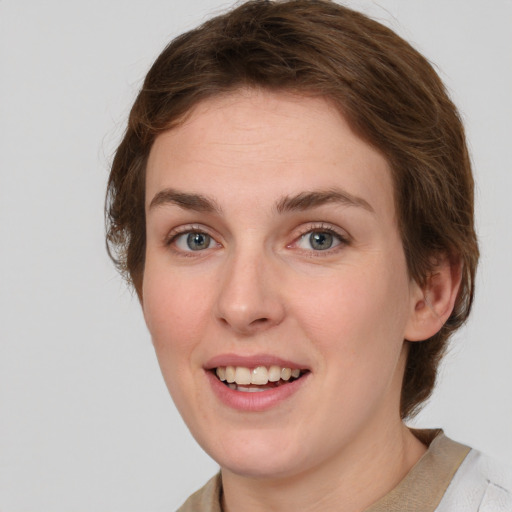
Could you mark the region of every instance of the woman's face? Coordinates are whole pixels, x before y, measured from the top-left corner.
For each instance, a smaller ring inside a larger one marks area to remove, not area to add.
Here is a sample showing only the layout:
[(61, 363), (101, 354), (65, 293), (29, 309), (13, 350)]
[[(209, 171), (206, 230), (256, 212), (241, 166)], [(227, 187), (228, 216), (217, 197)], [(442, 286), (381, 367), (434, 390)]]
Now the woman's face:
[[(180, 412), (197, 441), (223, 468), (243, 475), (277, 477), (290, 475), (345, 457), (348, 461), (377, 441), (382, 431), (401, 425), (399, 415), (400, 390), (406, 355), (404, 344), (419, 292), (408, 276), (395, 213), (390, 168), (381, 154), (354, 134), (340, 114), (326, 100), (279, 93), (246, 90), (201, 102), (184, 124), (156, 138), (147, 166), (147, 244), (143, 290), (143, 310), (165, 381)], [(215, 375), (217, 367), (221, 377), (236, 381), (229, 386)]]

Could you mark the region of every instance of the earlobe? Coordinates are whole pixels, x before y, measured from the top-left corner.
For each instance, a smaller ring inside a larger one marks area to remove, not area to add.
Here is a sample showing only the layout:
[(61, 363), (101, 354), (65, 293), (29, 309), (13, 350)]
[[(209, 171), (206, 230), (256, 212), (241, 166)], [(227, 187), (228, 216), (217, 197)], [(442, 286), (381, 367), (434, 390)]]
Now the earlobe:
[(437, 259), (423, 287), (415, 282), (411, 295), (411, 314), (406, 328), (405, 339), (409, 341), (423, 341), (434, 335), (441, 329), (452, 313), (460, 286), (462, 273), (462, 265), (459, 260), (453, 261), (446, 256)]

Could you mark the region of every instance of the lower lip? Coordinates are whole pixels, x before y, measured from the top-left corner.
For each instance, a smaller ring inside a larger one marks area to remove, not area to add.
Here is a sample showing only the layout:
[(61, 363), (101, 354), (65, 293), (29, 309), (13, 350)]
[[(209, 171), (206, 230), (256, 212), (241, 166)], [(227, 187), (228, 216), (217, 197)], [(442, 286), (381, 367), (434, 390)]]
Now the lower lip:
[(236, 410), (254, 412), (264, 411), (275, 407), (295, 394), (305, 383), (309, 376), (309, 372), (305, 374), (300, 378), (289, 383), (278, 386), (267, 390), (256, 392), (244, 392), (233, 390), (221, 381), (210, 371), (205, 371), (206, 375), (215, 394), (225, 405)]

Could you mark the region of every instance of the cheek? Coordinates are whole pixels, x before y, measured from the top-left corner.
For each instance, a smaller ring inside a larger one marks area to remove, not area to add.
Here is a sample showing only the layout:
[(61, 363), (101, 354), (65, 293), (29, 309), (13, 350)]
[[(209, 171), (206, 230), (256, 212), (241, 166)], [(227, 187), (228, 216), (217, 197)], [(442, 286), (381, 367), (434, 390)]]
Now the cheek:
[(378, 266), (366, 265), (363, 270), (352, 267), (345, 269), (334, 279), (327, 279), (312, 291), (299, 294), (302, 298), (298, 303), (298, 307), (303, 312), (298, 315), (308, 321), (303, 324), (309, 336), (321, 350), (332, 354), (333, 358), (341, 360), (343, 365), (353, 365), (361, 368), (373, 363), (377, 365), (382, 358), (394, 360), (403, 343), (403, 338), (408, 312), (408, 282), (405, 270), (395, 269), (396, 273)]
[(151, 335), (154, 348), (162, 374), (170, 394), (183, 417), (188, 419), (195, 409), (192, 404), (196, 403), (194, 380), (200, 367), (195, 358), (195, 351), (207, 331), (205, 324), (205, 313), (208, 309), (202, 288), (197, 286), (188, 286), (180, 273), (169, 273), (169, 269), (159, 269), (147, 264), (143, 287), (143, 308), (145, 320)]
[(196, 283), (188, 285), (179, 274), (166, 271), (147, 265), (143, 285), (143, 310), (146, 323), (152, 337), (153, 343), (161, 366), (171, 364), (192, 351), (202, 332), (202, 325), (205, 319), (204, 312), (207, 308), (207, 300), (202, 287), (198, 287)]

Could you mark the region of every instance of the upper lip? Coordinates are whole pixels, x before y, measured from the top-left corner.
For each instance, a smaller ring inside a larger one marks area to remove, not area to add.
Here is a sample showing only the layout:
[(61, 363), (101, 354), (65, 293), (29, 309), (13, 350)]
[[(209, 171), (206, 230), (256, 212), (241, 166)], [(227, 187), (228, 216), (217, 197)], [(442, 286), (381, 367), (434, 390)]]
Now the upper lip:
[(268, 354), (257, 354), (249, 356), (231, 353), (229, 354), (221, 354), (213, 357), (206, 362), (204, 367), (207, 371), (218, 367), (235, 366), (254, 368), (258, 366), (264, 366), (269, 367), (275, 365), (283, 368), (300, 369), (302, 370), (309, 369), (307, 365)]

